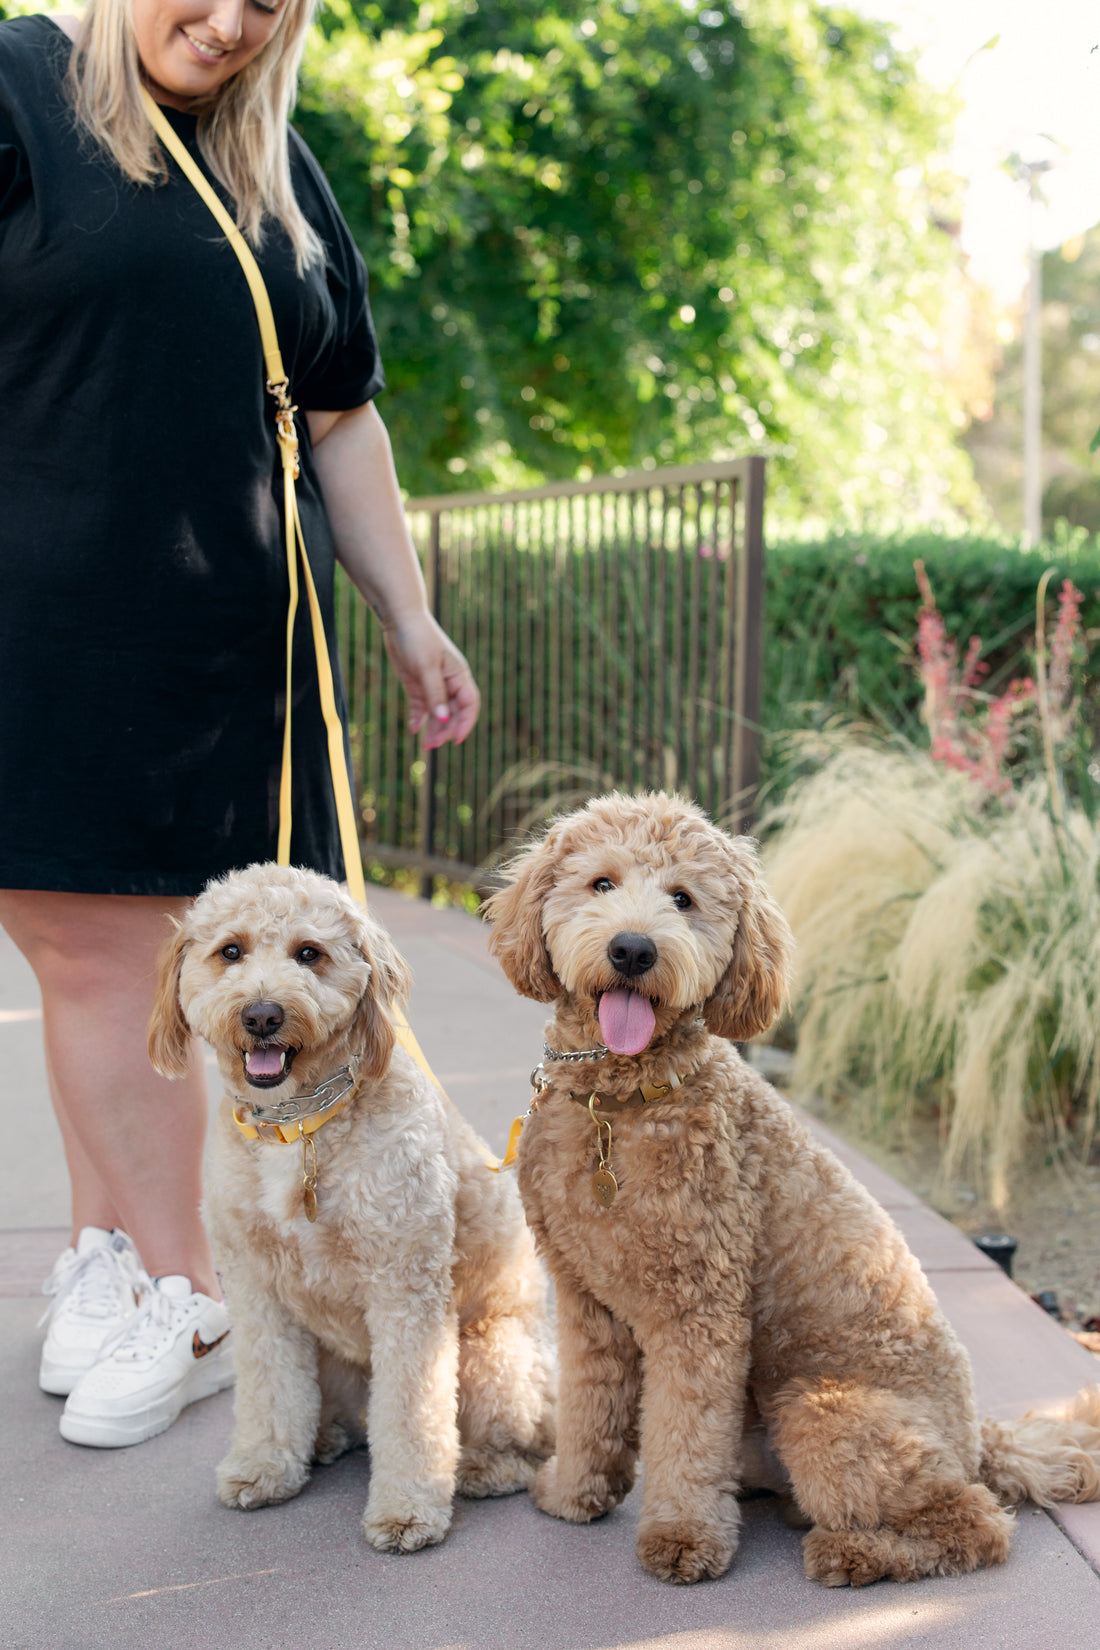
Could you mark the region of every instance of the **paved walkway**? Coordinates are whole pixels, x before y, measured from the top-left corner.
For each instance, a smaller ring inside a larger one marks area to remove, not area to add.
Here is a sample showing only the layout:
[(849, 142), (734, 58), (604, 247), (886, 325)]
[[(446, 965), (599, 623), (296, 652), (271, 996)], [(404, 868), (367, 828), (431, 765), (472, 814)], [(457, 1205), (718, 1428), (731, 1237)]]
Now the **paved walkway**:
[[(525, 1497), (457, 1505), (453, 1529), (442, 1547), (406, 1557), (380, 1557), (362, 1543), (357, 1524), (365, 1496), (366, 1457), (356, 1454), (322, 1470), (294, 1503), (249, 1514), (227, 1511), (214, 1498), (213, 1470), (230, 1434), (230, 1393), (192, 1407), (169, 1432), (136, 1449), (99, 1452), (66, 1445), (56, 1431), (61, 1402), (37, 1391), (39, 1286), (66, 1237), (67, 1201), (60, 1145), (48, 1109), (34, 980), (0, 934), (0, 1253), (0, 1645), (6, 1650), (185, 1650), (214, 1645), (244, 1650), (743, 1650), (856, 1650), (866, 1646), (936, 1650), (1094, 1650), (1100, 1606), (1100, 1506), (1068, 1510), (1061, 1524), (1033, 1508), (1022, 1512), (1009, 1564), (960, 1579), (827, 1591), (802, 1576), (799, 1543), (767, 1499), (748, 1503), (741, 1549), (727, 1577), (686, 1590), (659, 1583), (640, 1570), (633, 1549), (637, 1493), (610, 1517), (586, 1529), (542, 1517)], [(527, 1103), (527, 1076), (541, 1046), (542, 1008), (516, 998), (488, 956), (478, 921), (378, 890), (372, 902), (414, 967), (416, 982), (412, 1019), (428, 1057), (455, 1100), (499, 1152), (512, 1116)], [(886, 1175), (834, 1139), (830, 1143), (890, 1210), (929, 1272), (942, 1304), (972, 1354), (982, 1407), (1003, 1417), (1065, 1398), (1097, 1375), (1095, 1362), (957, 1232)]]

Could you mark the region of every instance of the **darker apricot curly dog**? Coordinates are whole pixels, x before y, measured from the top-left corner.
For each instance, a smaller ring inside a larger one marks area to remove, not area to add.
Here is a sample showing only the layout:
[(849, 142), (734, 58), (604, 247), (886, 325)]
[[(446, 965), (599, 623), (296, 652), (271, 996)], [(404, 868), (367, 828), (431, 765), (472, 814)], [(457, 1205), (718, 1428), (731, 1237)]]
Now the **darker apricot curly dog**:
[(765, 1031), (784, 999), (791, 942), (786, 922), (764, 887), (752, 841), (720, 832), (692, 805), (664, 795), (614, 795), (561, 820), (507, 868), (508, 885), (490, 899), (494, 949), (519, 992), (553, 1005), (544, 1088), (520, 1140), (519, 1183), (527, 1214), (557, 1285), (561, 1374), (557, 1455), (539, 1470), (532, 1493), (543, 1511), (585, 1522), (613, 1508), (631, 1489), (639, 1447), (646, 1469), (637, 1551), (645, 1568), (667, 1581), (690, 1582), (725, 1571), (737, 1547), (739, 1490), (755, 1483), (790, 1490), (804, 1525), (806, 1573), (829, 1585), (963, 1573), (1006, 1558), (1013, 1519), (1002, 1502), (1094, 1499), (1100, 1492), (1100, 1393), (1083, 1393), (1066, 1419), (978, 1424), (969, 1363), (917, 1263), (887, 1215), (732, 1046)]

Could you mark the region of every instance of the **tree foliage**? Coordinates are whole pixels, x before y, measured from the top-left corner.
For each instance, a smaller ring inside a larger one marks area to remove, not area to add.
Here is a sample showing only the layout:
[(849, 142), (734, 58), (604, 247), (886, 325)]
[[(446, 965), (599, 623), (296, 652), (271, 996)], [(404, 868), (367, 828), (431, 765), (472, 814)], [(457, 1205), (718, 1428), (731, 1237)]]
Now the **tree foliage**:
[[(406, 486), (419, 493), (761, 451), (773, 456), (768, 496), (785, 519), (846, 524), (934, 518), (977, 503), (968, 461), (954, 439), (979, 393), (967, 357), (968, 294), (952, 234), (957, 196), (939, 158), (952, 112), (880, 24), (811, 0), (432, 0), (329, 0), (307, 52), (296, 122), (323, 164), (369, 265), (389, 388), (383, 404)], [(38, 7), (39, 0), (0, 0), (0, 16)]]
[(968, 499), (969, 470), (952, 437), (965, 416), (944, 365), (962, 280), (949, 226), (955, 203), (937, 157), (948, 113), (879, 24), (804, 1), (560, 0), (539, 8), (512, 0), (332, 0), (310, 49), (296, 121), (326, 168), (368, 262), (390, 387), (384, 404), (405, 482), (415, 492), (763, 450), (778, 456), (771, 495), (817, 517), (933, 515)]

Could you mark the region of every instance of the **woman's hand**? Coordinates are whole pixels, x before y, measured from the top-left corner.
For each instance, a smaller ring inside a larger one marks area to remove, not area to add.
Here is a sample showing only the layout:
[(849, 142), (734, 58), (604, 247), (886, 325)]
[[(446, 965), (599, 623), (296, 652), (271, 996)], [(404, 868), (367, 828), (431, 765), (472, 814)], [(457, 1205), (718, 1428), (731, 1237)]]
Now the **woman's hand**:
[(384, 624), (384, 641), (391, 661), (409, 697), (409, 731), (422, 734), (425, 749), (434, 749), (449, 741), (461, 744), (475, 724), (480, 709), (480, 696), (466, 660), (429, 613), (423, 611), (398, 622)]
[(409, 697), (409, 729), (423, 734), (425, 748), (432, 749), (448, 741), (462, 742), (475, 724), (481, 700), (467, 662), (430, 613), (419, 563), (409, 535), (386, 429), (372, 402), (345, 412), (310, 411), (307, 416), (316, 467), (340, 563), (382, 622), (387, 652)]

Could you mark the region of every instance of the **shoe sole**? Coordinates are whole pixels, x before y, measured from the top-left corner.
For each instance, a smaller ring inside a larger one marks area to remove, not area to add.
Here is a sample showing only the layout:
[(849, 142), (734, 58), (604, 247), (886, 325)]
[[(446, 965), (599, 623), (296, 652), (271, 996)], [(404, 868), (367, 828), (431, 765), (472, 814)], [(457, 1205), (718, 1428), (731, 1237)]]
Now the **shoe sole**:
[(126, 1415), (107, 1416), (71, 1411), (68, 1404), (60, 1417), (59, 1428), (62, 1437), (68, 1441), (90, 1447), (107, 1448), (128, 1447), (145, 1441), (168, 1429), (185, 1408), (230, 1386), (235, 1378), (231, 1360), (227, 1348), (224, 1356), (218, 1355), (194, 1367), (178, 1385), (153, 1403)]
[(40, 1364), (39, 1379), (40, 1390), (50, 1395), (67, 1397), (83, 1374), (92, 1367), (93, 1359), (80, 1367), (55, 1363), (44, 1358)]

